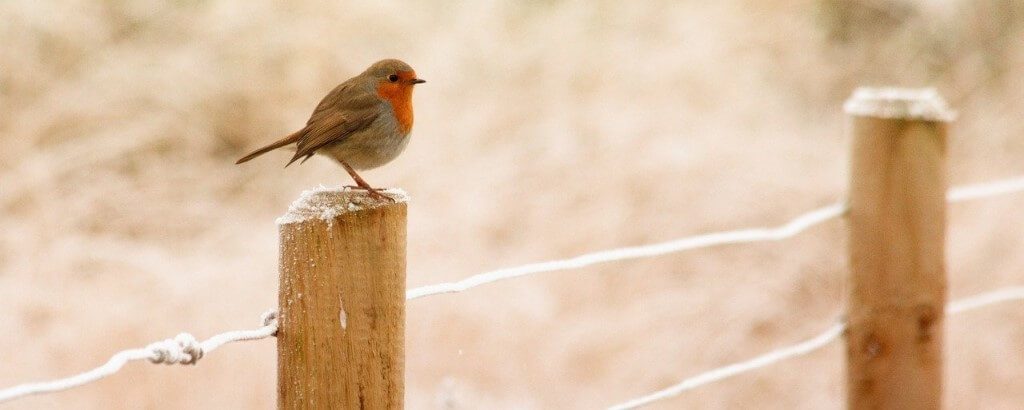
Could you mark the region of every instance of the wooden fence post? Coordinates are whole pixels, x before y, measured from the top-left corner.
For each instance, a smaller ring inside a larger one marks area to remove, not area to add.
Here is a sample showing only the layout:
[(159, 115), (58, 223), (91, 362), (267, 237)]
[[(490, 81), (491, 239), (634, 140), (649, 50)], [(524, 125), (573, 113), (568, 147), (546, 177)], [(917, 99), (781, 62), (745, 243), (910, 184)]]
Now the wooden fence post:
[(944, 254), (946, 123), (954, 117), (935, 90), (859, 89), (846, 103), (853, 145), (850, 176), (849, 253), (851, 271), (847, 342), (847, 400), (849, 409), (939, 409), (942, 403), (942, 344), (946, 284)]
[(321, 189), (304, 193), (278, 221), (281, 239), (278, 350), (278, 409), (401, 409), (404, 403), (404, 345), (407, 205), (404, 193), (388, 193), (399, 201), (392, 204), (373, 199), (364, 192)]

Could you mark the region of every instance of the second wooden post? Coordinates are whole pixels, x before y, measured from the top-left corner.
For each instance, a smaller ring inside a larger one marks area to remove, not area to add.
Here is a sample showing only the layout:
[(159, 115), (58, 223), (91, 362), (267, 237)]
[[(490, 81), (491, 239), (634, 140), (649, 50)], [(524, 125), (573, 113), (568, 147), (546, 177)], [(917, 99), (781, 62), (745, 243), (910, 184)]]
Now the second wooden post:
[(378, 201), (361, 192), (347, 192), (325, 189), (305, 192), (278, 221), (281, 239), (278, 350), (278, 409), (401, 409), (404, 401), (404, 358), (406, 243), (406, 203), (403, 195), (388, 195), (399, 197), (397, 203)]
[(850, 179), (849, 252), (851, 275), (847, 341), (847, 400), (849, 409), (939, 409), (942, 402), (942, 347), (946, 281), (944, 260), (946, 123), (952, 116), (941, 98), (933, 90), (860, 89), (846, 103), (853, 142)]

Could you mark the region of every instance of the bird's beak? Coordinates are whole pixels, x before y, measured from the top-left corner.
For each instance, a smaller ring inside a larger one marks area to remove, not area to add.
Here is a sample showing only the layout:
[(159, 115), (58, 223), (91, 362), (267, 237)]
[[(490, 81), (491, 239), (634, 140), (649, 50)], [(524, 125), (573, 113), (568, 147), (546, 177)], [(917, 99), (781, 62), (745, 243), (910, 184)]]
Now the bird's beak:
[(412, 84), (419, 84), (424, 83), (427, 81), (422, 79), (417, 78), (412, 80)]

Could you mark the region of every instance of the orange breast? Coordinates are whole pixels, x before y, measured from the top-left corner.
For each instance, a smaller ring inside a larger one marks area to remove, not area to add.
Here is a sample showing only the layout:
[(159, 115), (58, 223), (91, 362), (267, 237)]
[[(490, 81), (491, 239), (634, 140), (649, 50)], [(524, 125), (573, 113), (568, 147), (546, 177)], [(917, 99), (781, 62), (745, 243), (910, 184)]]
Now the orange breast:
[(401, 131), (406, 134), (410, 133), (413, 123), (412, 94), (412, 84), (398, 83), (383, 83), (378, 86), (377, 91), (379, 96), (389, 102), (394, 111), (398, 123)]

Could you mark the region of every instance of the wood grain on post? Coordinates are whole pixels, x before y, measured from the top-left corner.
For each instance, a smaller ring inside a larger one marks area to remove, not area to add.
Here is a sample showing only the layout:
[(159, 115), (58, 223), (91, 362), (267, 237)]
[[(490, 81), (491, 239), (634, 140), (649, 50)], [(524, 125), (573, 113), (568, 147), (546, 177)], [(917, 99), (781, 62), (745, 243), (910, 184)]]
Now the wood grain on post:
[(406, 196), (400, 192), (385, 192), (398, 203), (379, 202), (362, 192), (321, 189), (304, 193), (278, 221), (281, 239), (278, 350), (278, 409), (401, 409), (404, 401), (404, 346), (406, 250)]
[(847, 400), (849, 409), (939, 409), (942, 402), (942, 345), (946, 282), (944, 257), (946, 124), (954, 116), (934, 90), (860, 89), (846, 102), (845, 109), (850, 118), (853, 144), (850, 179), (849, 246), (851, 277), (847, 340)]

